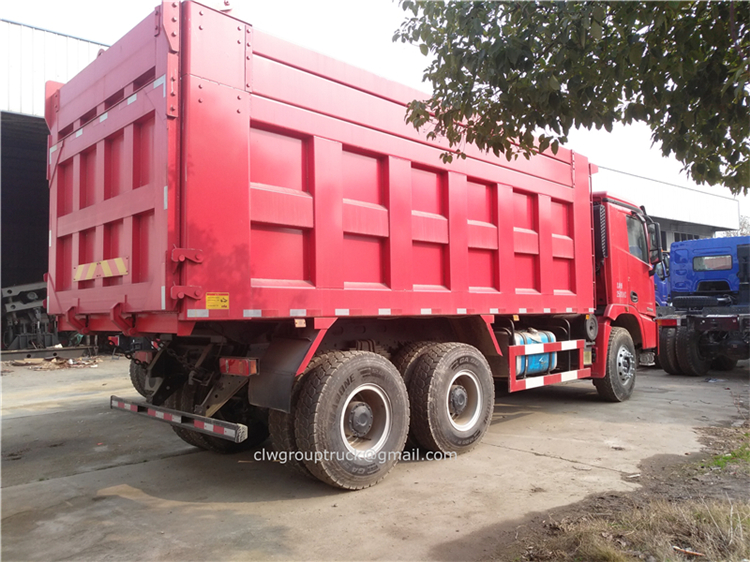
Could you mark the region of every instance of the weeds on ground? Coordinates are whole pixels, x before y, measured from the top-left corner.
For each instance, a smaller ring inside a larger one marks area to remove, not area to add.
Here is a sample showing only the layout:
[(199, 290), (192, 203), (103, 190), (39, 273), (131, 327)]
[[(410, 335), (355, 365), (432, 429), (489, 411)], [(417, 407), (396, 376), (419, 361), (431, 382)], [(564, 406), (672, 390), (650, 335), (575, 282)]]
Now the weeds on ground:
[[(750, 560), (750, 497), (745, 496), (705, 499), (696, 494), (686, 500), (681, 486), (667, 487), (676, 491), (675, 495), (662, 494), (655, 496), (645, 492), (621, 497), (618, 503), (606, 505), (603, 512), (578, 514), (572, 517), (545, 523), (545, 533), (534, 538), (521, 554), (518, 550), (501, 560), (573, 562), (630, 562), (643, 560), (650, 562), (737, 561)], [(688, 479), (708, 485), (717, 477), (734, 478), (750, 473), (750, 432), (740, 430), (730, 439), (724, 441), (729, 447), (697, 464), (686, 465), (684, 469), (674, 472), (671, 478), (679, 480)]]
[[(750, 468), (750, 442), (746, 442), (736, 449), (726, 454), (716, 455), (705, 464), (710, 467), (713, 466), (724, 469), (731, 464), (739, 464), (746, 469)], [(744, 436), (746, 440), (750, 439), (750, 433), (745, 433)]]
[(629, 562), (635, 560), (674, 561), (699, 560), (741, 560), (750, 557), (750, 502), (692, 500), (676, 503), (657, 500), (637, 505), (629, 505), (613, 517), (583, 517), (573, 522), (550, 523), (549, 528), (553, 536), (540, 547), (527, 550), (524, 560), (611, 562)]

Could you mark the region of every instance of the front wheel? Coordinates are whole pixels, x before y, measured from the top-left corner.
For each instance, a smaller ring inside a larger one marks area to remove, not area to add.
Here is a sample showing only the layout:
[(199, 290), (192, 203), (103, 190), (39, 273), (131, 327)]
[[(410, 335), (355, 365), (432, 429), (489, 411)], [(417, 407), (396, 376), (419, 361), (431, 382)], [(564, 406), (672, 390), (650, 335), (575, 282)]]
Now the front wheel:
[(494, 402), (494, 385), (489, 364), (480, 351), (470, 345), (458, 343), (433, 344), (422, 354), (412, 376), (409, 389), (412, 417), (411, 430), (417, 442), (424, 448), (432, 451), (446, 453), (464, 453), (474, 448), (486, 433), (492, 417)]
[(406, 440), (409, 423), (409, 408), (407, 392), (401, 376), (390, 361), (371, 351), (328, 352), (324, 358), (302, 381), (294, 419), (294, 434), (306, 466), (313, 475), (325, 483), (340, 488), (354, 490), (372, 486), (385, 477), (395, 465)]
[(606, 373), (604, 378), (594, 379), (594, 384), (600, 397), (610, 402), (621, 402), (627, 400), (632, 394), (635, 384), (637, 364), (638, 360), (632, 338), (626, 329), (618, 327), (612, 327), (607, 350)]

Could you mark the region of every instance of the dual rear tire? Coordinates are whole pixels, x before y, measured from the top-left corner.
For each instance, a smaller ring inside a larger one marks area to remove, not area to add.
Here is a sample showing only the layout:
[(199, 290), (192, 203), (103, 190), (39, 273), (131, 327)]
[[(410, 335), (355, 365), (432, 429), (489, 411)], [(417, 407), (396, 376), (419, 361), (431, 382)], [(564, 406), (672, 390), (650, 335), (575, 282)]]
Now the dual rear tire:
[(269, 418), (272, 440), (277, 451), (287, 451), (286, 456), (297, 469), (335, 487), (353, 490), (369, 487), (383, 479), (399, 460), (410, 430), (417, 443), (426, 450), (443, 453), (463, 453), (475, 447), (489, 427), (494, 401), (493, 381), (487, 361), (477, 349), (464, 344), (410, 344), (409, 350), (396, 356), (395, 362), (407, 371), (409, 392), (402, 373), (390, 361), (375, 353), (360, 351), (333, 351), (316, 357), (293, 389), (291, 413), (271, 412)]
[(721, 356), (712, 360), (704, 356), (699, 348), (701, 334), (684, 326), (678, 327), (661, 327), (659, 333), (659, 354), (660, 362), (665, 372), (674, 375), (705, 376), (711, 368), (722, 370), (731, 370), (737, 363), (727, 357)]

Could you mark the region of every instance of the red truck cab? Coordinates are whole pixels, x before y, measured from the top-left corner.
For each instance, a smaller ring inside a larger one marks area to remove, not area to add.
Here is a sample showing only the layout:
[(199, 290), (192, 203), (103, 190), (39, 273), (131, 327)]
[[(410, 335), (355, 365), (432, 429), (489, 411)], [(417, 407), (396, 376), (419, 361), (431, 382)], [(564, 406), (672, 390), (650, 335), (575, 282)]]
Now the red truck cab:
[(645, 353), (644, 362), (652, 364), (658, 338), (654, 285), (651, 277), (654, 273), (654, 265), (660, 261), (660, 234), (658, 224), (653, 222), (644, 210), (615, 195), (604, 192), (596, 192), (592, 199), (594, 243), (596, 314), (599, 322), (601, 337), (597, 339), (597, 360), (594, 366), (594, 372), (601, 375), (605, 370), (606, 345), (611, 326), (627, 329), (639, 354)]

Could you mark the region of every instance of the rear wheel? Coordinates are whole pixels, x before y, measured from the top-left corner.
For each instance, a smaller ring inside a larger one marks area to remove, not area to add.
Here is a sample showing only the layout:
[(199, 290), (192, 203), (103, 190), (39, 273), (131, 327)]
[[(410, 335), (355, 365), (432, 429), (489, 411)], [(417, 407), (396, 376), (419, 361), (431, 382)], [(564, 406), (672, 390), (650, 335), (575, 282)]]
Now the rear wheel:
[(138, 393), (147, 399), (151, 394), (146, 389), (147, 369), (131, 360), (129, 369), (130, 379), (133, 386)]
[(632, 394), (635, 384), (638, 361), (635, 348), (630, 334), (625, 328), (613, 327), (609, 337), (606, 364), (606, 373), (604, 378), (594, 379), (594, 384), (600, 397), (610, 402), (621, 402), (627, 400)]
[[(172, 426), (175, 433), (186, 442), (197, 447), (219, 454), (231, 454), (240, 452), (253, 448), (267, 439), (269, 435), (267, 415), (265, 411), (251, 405), (242, 396), (234, 396), (212, 416), (217, 419), (246, 425), (248, 429), (248, 438), (244, 441), (237, 443), (177, 426)], [(171, 396), (165, 405), (170, 408), (193, 413), (195, 406), (201, 403), (208, 388), (186, 383)]]
[(401, 348), (393, 359), (393, 363), (402, 376), (407, 389), (409, 388), (409, 382), (411, 379), (416, 365), (421, 356), (430, 346), (434, 345), (434, 342), (411, 342), (406, 344)]
[(294, 429), (296, 416), (296, 410), (304, 377), (318, 366), (321, 362), (325, 360), (326, 354), (322, 354), (314, 357), (303, 374), (296, 379), (292, 388), (290, 413), (276, 410), (269, 410), (269, 431), (274, 449), (280, 454), (285, 456), (287, 464), (300, 473), (312, 478), (313, 476), (300, 457), (300, 452), (295, 435)]
[(711, 361), (701, 355), (699, 347), (700, 333), (689, 329), (688, 327), (682, 326), (677, 329), (676, 343), (675, 346), (678, 362), (682, 372), (687, 375), (694, 376), (704, 376), (708, 373)]
[(295, 436), (299, 449), (303, 452), (306, 466), (314, 476), (332, 486), (351, 490), (369, 487), (381, 480), (395, 466), (406, 439), (409, 421), (408, 397), (401, 376), (390, 361), (372, 352), (349, 351), (328, 353), (320, 364), (304, 377), (295, 414)]
[(456, 343), (432, 344), (423, 354), (415, 369), (409, 388), (412, 417), (411, 429), (415, 439), (424, 448), (432, 451), (464, 453), (475, 447), (487, 431), (493, 411), (494, 401), (494, 385), (489, 365), (479, 350), (467, 344)]
[[(411, 342), (403, 346), (396, 355), (393, 360), (394, 365), (401, 374), (408, 391), (414, 370), (424, 352), (434, 345), (434, 342), (423, 342)], [(405, 446), (405, 450), (411, 450), (417, 447), (417, 440), (410, 426), (408, 437)]]
[(734, 369), (738, 363), (738, 359), (732, 359), (728, 356), (723, 355), (721, 356), (715, 357), (711, 363), (711, 368), (716, 370), (723, 371), (730, 371)]
[(672, 375), (681, 374), (675, 351), (676, 328), (672, 327), (664, 327), (659, 329), (659, 358), (660, 364), (664, 371)]

